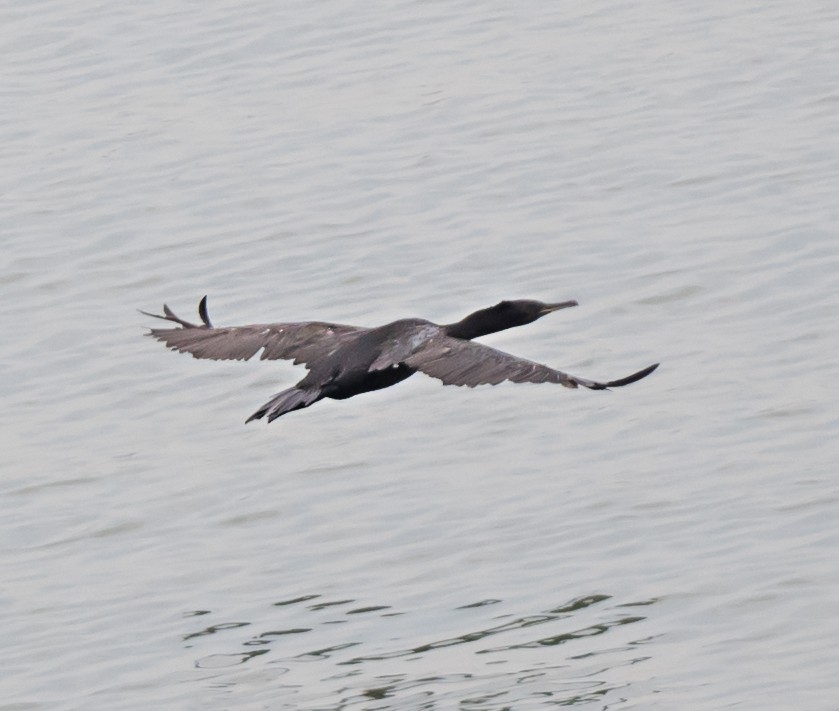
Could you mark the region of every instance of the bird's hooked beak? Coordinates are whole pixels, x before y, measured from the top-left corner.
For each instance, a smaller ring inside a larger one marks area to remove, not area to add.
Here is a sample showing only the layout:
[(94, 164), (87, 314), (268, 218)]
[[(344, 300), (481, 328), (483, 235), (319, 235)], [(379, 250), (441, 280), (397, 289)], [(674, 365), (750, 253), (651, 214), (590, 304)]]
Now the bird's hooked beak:
[(549, 304), (544, 304), (542, 308), (539, 313), (540, 316), (565, 308), (577, 306), (578, 302), (574, 300), (571, 300), (562, 302)]

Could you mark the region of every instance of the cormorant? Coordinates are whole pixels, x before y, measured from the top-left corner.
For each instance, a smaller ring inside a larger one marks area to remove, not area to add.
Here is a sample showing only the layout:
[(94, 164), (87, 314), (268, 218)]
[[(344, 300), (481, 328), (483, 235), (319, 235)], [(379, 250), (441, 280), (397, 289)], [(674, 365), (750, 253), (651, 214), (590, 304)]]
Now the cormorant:
[(450, 385), (474, 387), (481, 384), (497, 384), (503, 381), (559, 384), (571, 388), (583, 387), (598, 390), (627, 385), (646, 377), (658, 367), (657, 363), (626, 377), (606, 382), (588, 380), (476, 343), (472, 339), (532, 322), (551, 312), (578, 305), (574, 300), (550, 304), (532, 300), (507, 300), (470, 314), (456, 323), (441, 326), (419, 318), (402, 319), (374, 328), (319, 322), (277, 323), (214, 328), (209, 320), (205, 295), (197, 307), (202, 324), (194, 324), (177, 317), (165, 303), (162, 315), (141, 311), (146, 315), (177, 323), (179, 328), (152, 329), (147, 333), (173, 350), (190, 353), (194, 358), (220, 360), (248, 360), (261, 350), (261, 360), (287, 359), (305, 366), (309, 372), (295, 386), (278, 393), (245, 421), (267, 417), (269, 422), (291, 411), (307, 407), (324, 398), (342, 400), (358, 394), (391, 386), (420, 371)]

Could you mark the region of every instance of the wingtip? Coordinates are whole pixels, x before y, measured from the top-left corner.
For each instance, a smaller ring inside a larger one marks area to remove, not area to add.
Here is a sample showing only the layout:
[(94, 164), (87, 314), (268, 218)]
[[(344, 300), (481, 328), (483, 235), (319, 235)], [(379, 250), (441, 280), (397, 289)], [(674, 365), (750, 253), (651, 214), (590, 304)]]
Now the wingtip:
[[(144, 315), (163, 320), (169, 321), (177, 324), (184, 328), (197, 328), (196, 324), (191, 323), (180, 318), (164, 303), (162, 309), (164, 314), (157, 314), (137, 309)], [(206, 314), (206, 308), (205, 310), (205, 316)]]
[(141, 309), (137, 309), (138, 312), (146, 316), (163, 320), (171, 320), (174, 315), (165, 303), (163, 306), (164, 315), (154, 313), (146, 311)]
[(646, 377), (656, 370), (659, 367), (660, 363), (655, 363), (627, 377), (605, 383), (605, 388), (614, 387), (619, 387), (631, 384), (640, 380)]
[(199, 315), (204, 325), (209, 328), (213, 328), (211, 323), (208, 315), (207, 302), (207, 295), (204, 295), (199, 303), (198, 310)]

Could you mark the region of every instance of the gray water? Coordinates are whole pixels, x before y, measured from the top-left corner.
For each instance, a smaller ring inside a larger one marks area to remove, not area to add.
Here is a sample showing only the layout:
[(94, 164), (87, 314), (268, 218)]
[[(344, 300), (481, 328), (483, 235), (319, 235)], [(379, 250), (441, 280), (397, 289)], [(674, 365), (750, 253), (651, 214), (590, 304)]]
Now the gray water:
[[(0, 374), (0, 581), (0, 710), (83, 709), (538, 709), (573, 705), (595, 709), (839, 709), (839, 415), (835, 406), (839, 342), (839, 10), (833, 2), (447, 3), (8, 1), (0, 11)], [(215, 363), (169, 352), (142, 334), (151, 321), (136, 312), (168, 305), (189, 318), (203, 293), (218, 324), (319, 319), (373, 326), (408, 314), (446, 322), (504, 298), (578, 299), (581, 305), (485, 342), (583, 376), (613, 379), (660, 359), (662, 368), (647, 380), (610, 394), (511, 384), (465, 391), (419, 376), (390, 389), (342, 402), (326, 401), (267, 425), (243, 422), (267, 398), (301, 378), (302, 369), (280, 362)]]

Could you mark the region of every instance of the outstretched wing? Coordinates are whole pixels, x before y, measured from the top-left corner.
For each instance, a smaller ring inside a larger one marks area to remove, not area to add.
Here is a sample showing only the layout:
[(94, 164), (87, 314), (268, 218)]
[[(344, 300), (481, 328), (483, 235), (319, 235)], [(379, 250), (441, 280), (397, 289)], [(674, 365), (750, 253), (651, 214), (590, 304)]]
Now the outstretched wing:
[(318, 322), (259, 324), (229, 327), (213, 327), (207, 314), (207, 296), (201, 299), (198, 309), (202, 324), (194, 324), (179, 318), (164, 303), (162, 315), (141, 311), (146, 315), (176, 323), (180, 327), (164, 329), (151, 329), (148, 335), (162, 342), (170, 349), (192, 354), (194, 358), (220, 360), (248, 360), (261, 350), (260, 360), (288, 359), (296, 363), (308, 364), (314, 359), (322, 357), (367, 329), (347, 325)]
[(495, 385), (504, 381), (540, 383), (555, 383), (571, 388), (581, 386), (595, 390), (624, 386), (646, 377), (657, 368), (658, 364), (652, 365), (627, 377), (606, 382), (600, 382), (574, 376), (538, 363), (521, 358), (472, 341), (467, 341), (438, 334), (426, 341), (424, 345), (405, 359), (405, 364), (442, 381), (444, 385), (452, 385), (473, 387), (483, 384)]

